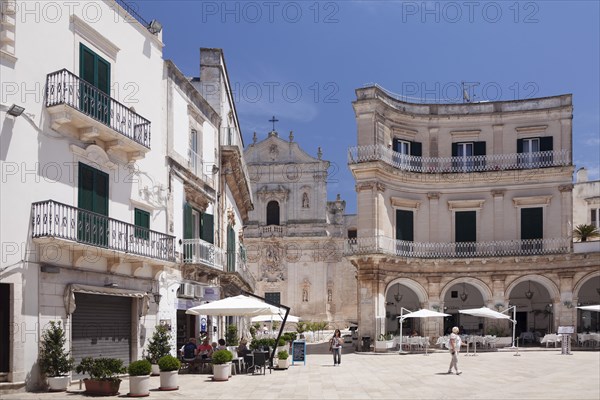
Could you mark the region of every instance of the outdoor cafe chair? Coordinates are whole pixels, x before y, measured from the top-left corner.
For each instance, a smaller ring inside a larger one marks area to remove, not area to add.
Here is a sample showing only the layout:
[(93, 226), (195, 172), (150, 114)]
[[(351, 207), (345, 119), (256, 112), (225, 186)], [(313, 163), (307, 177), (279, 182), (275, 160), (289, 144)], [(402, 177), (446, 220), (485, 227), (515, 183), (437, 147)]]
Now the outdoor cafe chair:
[[(262, 370), (263, 375), (265, 375), (268, 364), (269, 363), (268, 356), (269, 353), (265, 352), (255, 352), (254, 355), (254, 362), (253, 375), (257, 368), (260, 372)], [(270, 373), (272, 372), (270, 367), (269, 369)]]

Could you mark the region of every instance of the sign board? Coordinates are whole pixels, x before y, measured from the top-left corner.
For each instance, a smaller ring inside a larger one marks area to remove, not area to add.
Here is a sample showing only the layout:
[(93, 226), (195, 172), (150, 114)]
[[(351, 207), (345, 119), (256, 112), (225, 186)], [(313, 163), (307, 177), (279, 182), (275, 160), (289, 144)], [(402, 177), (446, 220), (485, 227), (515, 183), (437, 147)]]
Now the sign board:
[(573, 334), (574, 332), (574, 326), (559, 326), (558, 329), (558, 334)]
[(293, 341), (292, 346), (292, 364), (293, 366), (295, 362), (302, 362), (306, 365), (306, 342), (304, 341)]

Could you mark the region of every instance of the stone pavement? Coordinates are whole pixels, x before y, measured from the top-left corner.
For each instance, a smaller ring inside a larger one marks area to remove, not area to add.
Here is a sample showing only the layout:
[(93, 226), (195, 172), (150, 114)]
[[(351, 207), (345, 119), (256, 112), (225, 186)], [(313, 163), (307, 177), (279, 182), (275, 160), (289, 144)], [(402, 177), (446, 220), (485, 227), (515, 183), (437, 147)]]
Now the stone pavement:
[[(402, 355), (394, 354), (344, 354), (341, 366), (333, 367), (331, 356), (322, 354), (308, 355), (306, 365), (296, 365), (285, 371), (274, 371), (265, 375), (234, 375), (228, 382), (212, 382), (209, 375), (179, 375), (180, 390), (171, 392), (151, 391), (150, 398), (161, 399), (383, 399), (587, 399), (599, 400), (600, 396), (600, 352), (576, 352), (572, 355), (561, 355), (558, 351), (526, 351), (517, 357), (511, 352), (496, 352), (482, 353), (475, 357), (459, 354), (459, 367), (463, 372), (461, 376), (445, 374), (451, 357), (445, 352), (437, 352), (428, 356), (421, 354)], [(77, 393), (78, 384), (74, 384), (68, 393), (21, 393), (1, 396), (2, 400), (15, 399), (40, 399), (49, 400), (86, 398)], [(121, 393), (125, 395), (128, 391), (128, 382), (125, 378), (121, 385)], [(150, 387), (155, 388), (159, 386), (159, 377), (152, 377)]]

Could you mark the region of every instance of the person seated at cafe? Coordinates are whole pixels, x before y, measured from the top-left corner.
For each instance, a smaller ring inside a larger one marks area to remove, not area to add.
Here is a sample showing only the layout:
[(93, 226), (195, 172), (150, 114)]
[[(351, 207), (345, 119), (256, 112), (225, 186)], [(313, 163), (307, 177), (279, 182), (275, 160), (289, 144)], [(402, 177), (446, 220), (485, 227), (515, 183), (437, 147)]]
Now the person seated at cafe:
[(196, 339), (192, 337), (193, 338), (189, 338), (189, 340), (180, 350), (182, 357), (184, 361), (193, 361), (195, 358), (197, 354), (197, 350)]
[(216, 350), (227, 350), (226, 341), (222, 338), (218, 340), (218, 347), (217, 345)]
[(243, 357), (250, 352), (248, 348), (247, 347), (247, 340), (245, 339), (241, 339), (239, 346), (237, 348), (237, 353), (238, 357)]
[(413, 337), (415, 337), (419, 336), (418, 332), (415, 328), (411, 333), (412, 338)]
[(208, 337), (205, 337), (201, 345), (198, 346), (197, 353), (200, 358), (204, 359), (211, 358), (213, 351), (213, 347), (210, 345)]

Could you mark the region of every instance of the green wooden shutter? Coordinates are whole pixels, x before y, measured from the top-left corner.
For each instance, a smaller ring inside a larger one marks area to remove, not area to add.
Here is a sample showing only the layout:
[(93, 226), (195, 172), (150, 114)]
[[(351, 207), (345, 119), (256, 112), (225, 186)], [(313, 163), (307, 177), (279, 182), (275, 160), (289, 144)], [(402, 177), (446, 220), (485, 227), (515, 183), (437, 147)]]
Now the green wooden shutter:
[[(136, 227), (135, 232), (135, 237), (140, 238), (147, 240), (149, 239), (150, 218), (150, 214), (148, 212), (136, 208), (134, 212), (134, 223)], [(137, 229), (141, 227), (143, 229)]]
[(235, 232), (232, 226), (228, 224), (227, 235), (227, 264), (229, 272), (234, 272), (236, 267), (235, 262), (235, 255), (236, 257), (235, 250), (236, 246), (235, 239)]
[(90, 211), (93, 211), (94, 182), (93, 181), (93, 168), (90, 167), (80, 162), (78, 170), (78, 208)]
[(183, 220), (184, 226), (184, 230), (183, 235), (184, 239), (192, 239), (193, 237), (192, 214), (192, 207), (188, 204), (190, 203), (185, 203), (184, 206)]
[(210, 214), (203, 213), (201, 219), (201, 238), (207, 242), (214, 244), (214, 215)]
[(81, 111), (106, 124), (110, 124), (110, 63), (105, 60), (80, 42), (80, 78), (90, 85), (82, 83), (80, 87), (80, 103)]

